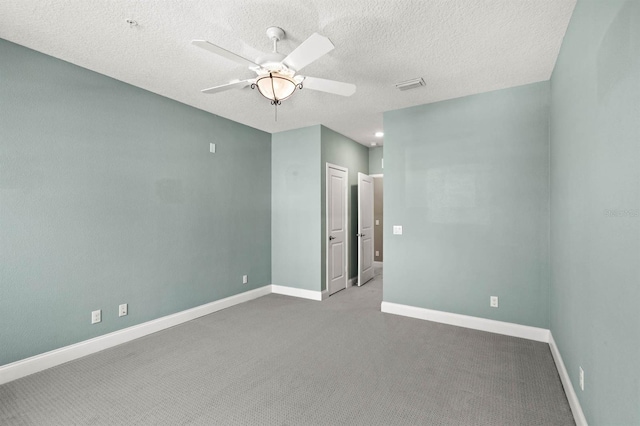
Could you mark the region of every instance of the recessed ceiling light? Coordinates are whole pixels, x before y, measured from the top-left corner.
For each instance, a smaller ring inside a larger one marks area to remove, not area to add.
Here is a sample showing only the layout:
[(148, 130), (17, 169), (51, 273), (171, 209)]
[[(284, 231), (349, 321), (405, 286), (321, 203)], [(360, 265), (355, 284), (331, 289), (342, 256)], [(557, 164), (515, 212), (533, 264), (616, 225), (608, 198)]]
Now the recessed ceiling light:
[(377, 146), (377, 143), (376, 142), (372, 142), (371, 145), (372, 146)]
[(375, 133), (375, 136), (378, 137), (383, 137), (384, 135), (384, 133), (380, 131), (379, 131)]

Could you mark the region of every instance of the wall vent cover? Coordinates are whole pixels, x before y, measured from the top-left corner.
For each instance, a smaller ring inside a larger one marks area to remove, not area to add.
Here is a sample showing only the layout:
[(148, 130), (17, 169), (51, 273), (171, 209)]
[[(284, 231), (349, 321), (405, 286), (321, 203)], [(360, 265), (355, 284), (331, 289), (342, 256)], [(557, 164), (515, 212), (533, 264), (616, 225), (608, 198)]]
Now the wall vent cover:
[(426, 85), (424, 80), (422, 79), (424, 78), (415, 78), (417, 79), (408, 80), (403, 82), (397, 83), (396, 83), (395, 87), (402, 91), (408, 90), (420, 87)]

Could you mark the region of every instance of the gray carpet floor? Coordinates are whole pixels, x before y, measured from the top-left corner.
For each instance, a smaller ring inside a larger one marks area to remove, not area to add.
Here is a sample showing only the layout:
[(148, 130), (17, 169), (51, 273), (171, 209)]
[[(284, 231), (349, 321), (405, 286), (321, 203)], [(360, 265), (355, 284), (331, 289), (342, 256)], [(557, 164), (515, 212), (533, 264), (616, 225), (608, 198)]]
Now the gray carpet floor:
[(547, 344), (381, 313), (382, 281), (380, 275), (372, 282), (337, 293), (322, 303), (278, 295), (269, 295), (184, 324), (0, 386), (0, 425), (126, 425), (130, 424), (273, 425), (572, 425), (573, 419)]

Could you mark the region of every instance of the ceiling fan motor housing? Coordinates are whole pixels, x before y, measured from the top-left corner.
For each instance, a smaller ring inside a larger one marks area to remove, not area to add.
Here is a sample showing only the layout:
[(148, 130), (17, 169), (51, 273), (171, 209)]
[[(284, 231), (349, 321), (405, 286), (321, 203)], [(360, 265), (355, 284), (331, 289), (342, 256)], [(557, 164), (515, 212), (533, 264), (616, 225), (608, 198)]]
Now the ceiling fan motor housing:
[(274, 72), (279, 72), (287, 69), (282, 62), (285, 58), (287, 56), (276, 52), (272, 53), (264, 54), (256, 59), (256, 63), (266, 70)]

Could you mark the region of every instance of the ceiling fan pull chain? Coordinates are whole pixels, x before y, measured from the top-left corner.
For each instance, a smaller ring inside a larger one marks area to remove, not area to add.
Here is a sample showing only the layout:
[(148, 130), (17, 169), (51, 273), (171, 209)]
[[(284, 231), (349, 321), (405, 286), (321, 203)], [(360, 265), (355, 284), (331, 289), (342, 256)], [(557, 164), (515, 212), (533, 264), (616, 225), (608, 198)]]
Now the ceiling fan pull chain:
[[(275, 106), (275, 122), (277, 122), (277, 107), (280, 102), (277, 97), (276, 95), (276, 91), (274, 85), (274, 81), (272, 73), (270, 71), (269, 75), (271, 80), (272, 92), (274, 98), (271, 103)], [(274, 39), (274, 46), (276, 41)]]
[(271, 101), (271, 104), (274, 105), (275, 109), (275, 120), (277, 123), (277, 109), (278, 105), (281, 105), (281, 101), (277, 100), (275, 100)]

